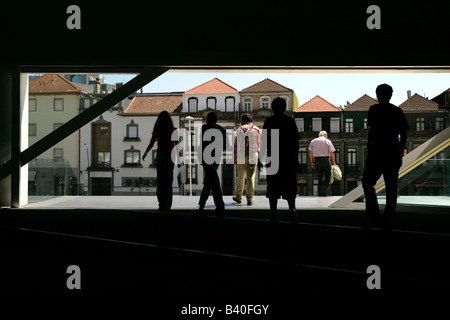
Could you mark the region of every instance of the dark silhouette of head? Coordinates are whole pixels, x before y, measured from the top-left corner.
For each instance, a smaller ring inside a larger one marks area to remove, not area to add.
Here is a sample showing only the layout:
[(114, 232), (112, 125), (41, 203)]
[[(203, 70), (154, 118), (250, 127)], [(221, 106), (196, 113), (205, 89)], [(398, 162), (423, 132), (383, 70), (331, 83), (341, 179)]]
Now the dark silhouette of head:
[(208, 113), (206, 117), (206, 122), (209, 124), (213, 124), (217, 123), (217, 113), (213, 111), (212, 111)]
[(153, 130), (153, 134), (157, 136), (167, 134), (171, 134), (174, 128), (173, 122), (171, 118), (169, 113), (167, 111), (163, 111), (161, 112), (160, 112), (154, 126)]
[(393, 91), (392, 87), (386, 84), (380, 84), (376, 89), (376, 94), (379, 102), (382, 103), (388, 103), (390, 100), (392, 96)]
[(274, 113), (275, 114), (281, 114), (285, 112), (287, 107), (286, 100), (282, 98), (278, 97), (274, 99), (271, 106)]
[(246, 124), (244, 123), (252, 122), (253, 120), (251, 115), (247, 113), (246, 113), (242, 115), (241, 120), (241, 124)]

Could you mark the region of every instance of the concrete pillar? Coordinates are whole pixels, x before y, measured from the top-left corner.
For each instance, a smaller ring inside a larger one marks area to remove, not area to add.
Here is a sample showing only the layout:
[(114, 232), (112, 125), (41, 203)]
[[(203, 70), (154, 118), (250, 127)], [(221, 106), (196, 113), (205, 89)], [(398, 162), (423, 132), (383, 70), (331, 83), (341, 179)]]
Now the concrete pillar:
[(21, 163), (21, 152), (28, 148), (28, 121), (29, 117), (28, 112), (28, 86), (29, 88), (28, 74), (24, 73), (20, 73), (20, 68), (16, 67), (13, 71), (12, 76), (12, 99), (11, 136), (11, 157), (12, 161), (11, 188), (11, 206), (16, 208), (28, 204), (28, 165), (22, 166)]
[[(2, 138), (0, 141), (0, 165), (11, 159), (11, 128), (12, 106), (12, 73), (0, 73), (0, 110), (2, 110), (2, 115), (0, 118), (0, 134)], [(11, 176), (8, 176), (0, 181), (0, 206), (11, 206)]]

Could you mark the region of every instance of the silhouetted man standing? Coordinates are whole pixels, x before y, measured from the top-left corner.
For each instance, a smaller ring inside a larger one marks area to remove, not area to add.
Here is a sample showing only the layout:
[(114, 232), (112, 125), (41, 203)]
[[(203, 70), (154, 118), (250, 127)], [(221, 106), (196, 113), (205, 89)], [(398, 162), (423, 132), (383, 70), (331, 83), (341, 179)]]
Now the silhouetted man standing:
[[(300, 137), (297, 127), (293, 118), (284, 114), (287, 106), (286, 101), (282, 98), (278, 97), (273, 100), (272, 104), (273, 116), (267, 118), (264, 123), (263, 129), (267, 130), (264, 138), (267, 139), (266, 144), (266, 151), (263, 147), (261, 158), (268, 156), (273, 157), (276, 151), (272, 150), (273, 144), (278, 144), (278, 162), (278, 170), (271, 174), (267, 173), (267, 190), (266, 197), (269, 198), (270, 210), (270, 217), (268, 222), (275, 223), (278, 221), (277, 208), (278, 199), (281, 197), (288, 201), (289, 211), (289, 217), (292, 224), (297, 225), (298, 220), (295, 202), (297, 193), (297, 173), (300, 166), (298, 162), (299, 142)], [(277, 134), (275, 141), (272, 141), (272, 130)], [(262, 163), (259, 161), (258, 166), (261, 171)], [(269, 166), (275, 165), (271, 162)]]
[(389, 103), (393, 92), (392, 87), (386, 84), (382, 84), (377, 87), (376, 92), (379, 103), (370, 107), (368, 114), (367, 125), (370, 126), (368, 141), (368, 153), (363, 175), (362, 182), (366, 200), (366, 212), (369, 223), (368, 227), (377, 227), (381, 225), (381, 218), (374, 186), (382, 174), (384, 178), (386, 191), (386, 205), (384, 213), (384, 219), (383, 228), (386, 230), (392, 230), (394, 222), (397, 200), (398, 171), (402, 164), (402, 158), (406, 144), (408, 124), (402, 110), (398, 107)]
[[(199, 201), (199, 210), (202, 211), (205, 206), (211, 190), (212, 190), (214, 202), (216, 207), (214, 213), (220, 215), (224, 213), (225, 204), (223, 200), (219, 177), (217, 172), (222, 156), (223, 151), (226, 147), (226, 132), (224, 128), (217, 124), (217, 113), (213, 111), (207, 114), (206, 123), (202, 127), (202, 165), (204, 169), (205, 176), (203, 189)], [(217, 148), (208, 148), (212, 143), (216, 144)]]

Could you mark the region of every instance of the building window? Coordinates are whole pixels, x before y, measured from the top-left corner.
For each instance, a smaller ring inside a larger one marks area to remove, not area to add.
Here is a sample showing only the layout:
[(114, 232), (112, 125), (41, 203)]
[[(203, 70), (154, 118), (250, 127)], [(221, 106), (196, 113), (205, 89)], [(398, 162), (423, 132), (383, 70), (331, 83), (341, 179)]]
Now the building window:
[(424, 131), (425, 129), (425, 123), (424, 118), (416, 118), (416, 131)]
[(234, 112), (235, 110), (235, 98), (233, 97), (227, 97), (225, 100), (225, 111), (228, 112)]
[(246, 97), (244, 98), (243, 99), (243, 110), (244, 112), (248, 112), (252, 111), (252, 100), (254, 100), (250, 97)]
[(64, 111), (64, 99), (62, 98), (54, 98), (54, 111)]
[(260, 104), (261, 108), (269, 108), (270, 106), (270, 97), (266, 96), (262, 96), (260, 100)]
[(298, 131), (303, 132), (305, 131), (304, 123), (304, 119), (302, 118), (298, 118), (300, 119), (296, 119), (296, 123), (297, 125)]
[(334, 151), (335, 157), (335, 161), (337, 165), (340, 165), (340, 148), (335, 148), (335, 153)]
[(37, 100), (35, 99), (29, 99), (29, 112), (36, 112), (37, 110)]
[(130, 139), (137, 139), (138, 137), (138, 125), (134, 123), (133, 119), (130, 124), (127, 124), (127, 135), (126, 137)]
[(435, 126), (436, 130), (440, 131), (443, 130), (444, 130), (444, 118), (436, 118), (436, 122)]
[(353, 129), (353, 119), (346, 119), (345, 122), (345, 132), (349, 133), (353, 133), (354, 132)]
[(109, 127), (107, 126), (99, 126), (99, 139), (104, 140), (104, 139), (108, 139), (109, 137)]
[(305, 165), (307, 164), (307, 147), (300, 147), (299, 149), (298, 160), (300, 164)]
[(156, 179), (157, 178), (143, 177), (143, 182), (141, 185), (140, 182), (140, 177), (122, 177), (122, 187), (139, 187), (139, 183), (140, 187), (144, 187), (148, 188), (151, 187), (155, 187), (157, 186)]
[(346, 165), (350, 167), (354, 167), (357, 166), (357, 149), (355, 148), (348, 148), (347, 151), (347, 161)]
[[(197, 165), (191, 165), (192, 173), (192, 182), (193, 184), (197, 184)], [(189, 184), (190, 182), (190, 166), (188, 165), (186, 165), (186, 183)]]
[(98, 167), (104, 167), (108, 168), (111, 166), (110, 159), (110, 152), (98, 152), (97, 154), (98, 164), (97, 162)]
[(364, 126), (363, 124), (365, 130), (366, 129), (368, 128), (367, 123), (367, 118), (364, 118)]
[(208, 97), (207, 100), (207, 108), (211, 109), (216, 110), (217, 99), (214, 97)]
[(188, 112), (198, 112), (198, 99), (196, 98), (189, 98), (188, 101)]
[(62, 148), (54, 148), (53, 151), (53, 158), (56, 159), (60, 159), (64, 158), (64, 149)]
[(125, 150), (125, 164), (140, 164), (140, 150), (135, 150), (133, 146), (129, 150)]
[(62, 123), (54, 123), (53, 126), (53, 130), (55, 130), (62, 126), (64, 124)]
[(322, 119), (320, 118), (313, 118), (312, 121), (312, 131), (317, 132), (323, 131), (322, 130)]
[(37, 134), (37, 127), (36, 123), (29, 123), (29, 128), (28, 135), (31, 136), (36, 136)]
[(313, 179), (313, 195), (316, 196), (318, 195), (318, 179)]
[(330, 132), (333, 133), (339, 133), (340, 131), (340, 118), (331, 118), (330, 121)]

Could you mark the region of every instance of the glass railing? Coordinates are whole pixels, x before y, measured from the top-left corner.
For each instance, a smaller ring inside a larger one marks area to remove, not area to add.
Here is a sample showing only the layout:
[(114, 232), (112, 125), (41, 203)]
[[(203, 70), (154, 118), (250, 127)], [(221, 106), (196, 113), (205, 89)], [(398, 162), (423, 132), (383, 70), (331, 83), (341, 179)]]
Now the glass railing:
[[(415, 205), (450, 206), (450, 162), (449, 155), (450, 151), (448, 147), (447, 149), (422, 163), (413, 170), (400, 177), (398, 185), (398, 204)], [(385, 203), (385, 189), (383, 188), (378, 194), (380, 203)]]

